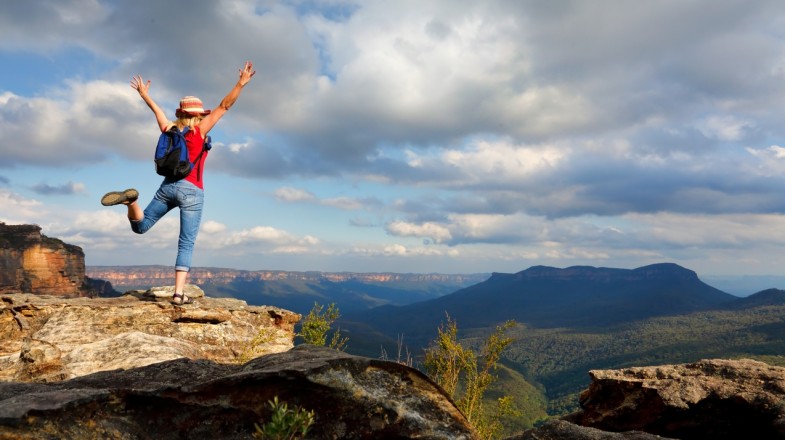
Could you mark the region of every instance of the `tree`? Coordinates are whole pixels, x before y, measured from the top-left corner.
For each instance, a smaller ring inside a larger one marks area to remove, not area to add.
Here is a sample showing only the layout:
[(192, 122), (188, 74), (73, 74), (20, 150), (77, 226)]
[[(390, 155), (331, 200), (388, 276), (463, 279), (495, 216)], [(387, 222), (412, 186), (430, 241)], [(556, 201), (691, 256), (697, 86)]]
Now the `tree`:
[(457, 338), (457, 323), (447, 315), (447, 321), (439, 327), (437, 337), (425, 352), (424, 367), (427, 374), (451, 396), (481, 438), (490, 439), (497, 437), (501, 430), (501, 416), (514, 414), (511, 398), (507, 395), (499, 399), (496, 411), (488, 417), (483, 410), (483, 397), (491, 384), (496, 380), (495, 372), (503, 351), (513, 342), (512, 338), (506, 337), (505, 332), (515, 325), (515, 321), (508, 321), (497, 327), (485, 342), (479, 359), (474, 351), (462, 345)]

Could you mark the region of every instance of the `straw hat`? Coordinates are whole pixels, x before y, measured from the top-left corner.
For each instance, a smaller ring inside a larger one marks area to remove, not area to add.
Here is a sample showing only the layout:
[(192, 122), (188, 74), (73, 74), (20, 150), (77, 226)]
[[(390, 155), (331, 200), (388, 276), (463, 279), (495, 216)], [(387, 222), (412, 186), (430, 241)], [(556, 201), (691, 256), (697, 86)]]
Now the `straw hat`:
[(205, 110), (202, 102), (199, 98), (192, 96), (186, 96), (180, 100), (180, 107), (176, 110), (176, 114), (178, 117), (182, 114), (187, 114), (193, 116), (204, 116), (210, 114), (212, 110)]

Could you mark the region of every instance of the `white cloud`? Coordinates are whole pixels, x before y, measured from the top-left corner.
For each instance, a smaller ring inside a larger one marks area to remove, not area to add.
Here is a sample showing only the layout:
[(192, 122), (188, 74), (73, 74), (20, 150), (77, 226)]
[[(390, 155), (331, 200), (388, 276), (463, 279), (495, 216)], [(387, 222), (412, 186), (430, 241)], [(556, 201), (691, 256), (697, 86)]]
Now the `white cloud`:
[(461, 180), (466, 180), (470, 182), (491, 182), (506, 181), (510, 183), (526, 179), (539, 172), (546, 172), (557, 168), (569, 153), (569, 148), (565, 146), (521, 146), (512, 144), (507, 141), (479, 141), (468, 150), (445, 150), (441, 156), (441, 160), (461, 171)]
[(275, 190), (275, 195), (276, 199), (283, 201), (290, 202), (307, 202), (314, 201), (317, 197), (312, 193), (306, 190), (290, 187), (282, 187)]
[(742, 139), (746, 131), (752, 129), (752, 123), (738, 118), (731, 115), (719, 116), (716, 115), (705, 118), (703, 121), (699, 121), (699, 128), (702, 133), (708, 137), (712, 137), (724, 141), (737, 141)]
[(338, 208), (344, 210), (360, 210), (366, 206), (359, 200), (350, 197), (342, 196), (340, 197), (328, 198), (323, 200), (322, 203), (323, 205)]
[(428, 222), (420, 224), (416, 224), (403, 221), (393, 221), (385, 225), (385, 230), (393, 236), (408, 237), (419, 237), (431, 239), (436, 243), (442, 243), (448, 241), (452, 238), (450, 231), (447, 227), (432, 222)]
[[(73, 163), (91, 165), (106, 159), (111, 153), (138, 160), (149, 160), (155, 145), (156, 131), (153, 119), (147, 108), (143, 109), (138, 96), (134, 97), (127, 83), (110, 83), (103, 81), (80, 82), (68, 81), (64, 88), (51, 90), (46, 96), (29, 97), (3, 94), (4, 105), (0, 109), (0, 134), (15, 141), (4, 143), (3, 156), (6, 165), (18, 164), (56, 166)], [(145, 123), (138, 122), (143, 114)], [(147, 144), (147, 149), (138, 147)]]
[(225, 232), (227, 229), (226, 225), (213, 220), (209, 220), (204, 222), (201, 226), (201, 231), (207, 234), (217, 234)]
[(49, 210), (38, 201), (25, 198), (7, 189), (0, 188), (0, 206), (2, 206), (2, 211), (0, 211), (0, 221), (9, 224), (18, 224), (27, 222), (36, 223), (40, 223), (41, 220), (45, 219)]

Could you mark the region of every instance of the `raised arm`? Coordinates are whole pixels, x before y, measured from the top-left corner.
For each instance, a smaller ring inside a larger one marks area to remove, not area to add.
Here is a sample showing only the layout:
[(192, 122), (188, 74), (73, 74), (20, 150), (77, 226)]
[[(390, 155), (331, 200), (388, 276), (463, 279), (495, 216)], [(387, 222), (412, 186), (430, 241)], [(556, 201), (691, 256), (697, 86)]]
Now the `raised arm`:
[(243, 88), (257, 72), (253, 69), (253, 65), (250, 61), (246, 61), (244, 66), (240, 71), (239, 79), (230, 92), (226, 95), (218, 106), (200, 122), (199, 127), (203, 137), (208, 133), (234, 103), (238, 99)]
[(151, 81), (149, 80), (145, 83), (140, 75), (134, 76), (131, 81), (131, 87), (138, 91), (140, 96), (154, 113), (159, 127), (162, 132), (166, 130), (171, 124), (164, 112), (149, 95), (148, 92)]

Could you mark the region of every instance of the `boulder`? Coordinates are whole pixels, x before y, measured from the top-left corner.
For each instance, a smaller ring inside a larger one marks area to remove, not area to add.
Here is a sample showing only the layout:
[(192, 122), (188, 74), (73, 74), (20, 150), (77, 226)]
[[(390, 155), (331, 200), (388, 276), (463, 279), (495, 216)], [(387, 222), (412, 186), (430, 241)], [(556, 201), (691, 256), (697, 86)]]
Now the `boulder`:
[(442, 389), (417, 370), (397, 363), (354, 356), (324, 347), (303, 345), (286, 352), (262, 356), (243, 364), (220, 364), (206, 360), (177, 359), (137, 368), (101, 372), (61, 382), (43, 383), (0, 383), (0, 438), (156, 439), (251, 439), (255, 423), (263, 424), (270, 420), (271, 412), (269, 402), (276, 397), (291, 408), (301, 408), (314, 413), (314, 423), (307, 438), (324, 439), (443, 439), (448, 440), (475, 439), (476, 435), (463, 416)]
[(737, 360), (703, 360), (689, 364), (631, 368), (616, 370), (594, 370), (590, 372), (591, 385), (580, 397), (581, 411), (569, 417), (570, 422), (607, 431), (624, 431), (637, 430), (685, 440), (696, 439), (785, 439), (785, 368), (747, 359)]
[(134, 368), (177, 358), (205, 359), (223, 363), (236, 363), (264, 354), (282, 352), (293, 348), (294, 328), (301, 315), (271, 306), (250, 306), (242, 300), (198, 297), (193, 305), (175, 306), (165, 299), (145, 293), (135, 293), (116, 298), (66, 298), (18, 293), (0, 295), (0, 381), (47, 382), (63, 380), (106, 370)]

